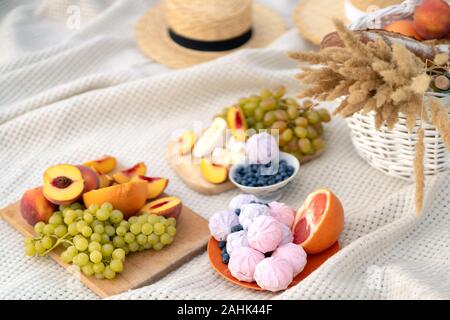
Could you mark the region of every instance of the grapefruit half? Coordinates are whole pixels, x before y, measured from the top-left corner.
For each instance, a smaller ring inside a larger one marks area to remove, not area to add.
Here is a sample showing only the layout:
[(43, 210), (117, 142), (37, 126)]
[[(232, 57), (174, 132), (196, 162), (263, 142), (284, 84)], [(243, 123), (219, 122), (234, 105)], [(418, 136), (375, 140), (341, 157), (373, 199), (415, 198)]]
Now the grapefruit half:
[(339, 236), (342, 231), (344, 224), (344, 211), (340, 201), (329, 189), (320, 189), (308, 195), (303, 206), (297, 211), (292, 230), (294, 238), (294, 243), (301, 245), (308, 254), (313, 254), (321, 252), (329, 248), (337, 241)]

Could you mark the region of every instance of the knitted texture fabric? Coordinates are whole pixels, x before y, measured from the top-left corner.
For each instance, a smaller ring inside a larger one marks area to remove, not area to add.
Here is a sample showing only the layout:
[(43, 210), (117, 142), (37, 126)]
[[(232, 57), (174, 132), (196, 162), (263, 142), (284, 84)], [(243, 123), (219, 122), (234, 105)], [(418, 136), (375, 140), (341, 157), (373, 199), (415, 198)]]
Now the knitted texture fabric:
[[(281, 49), (244, 50), (209, 63), (184, 70), (146, 77), (137, 75), (136, 70), (127, 69), (119, 72), (98, 72), (96, 62), (101, 61), (108, 47), (119, 49), (128, 47), (130, 42), (110, 42), (98, 38), (80, 47), (64, 50), (55, 47), (40, 59), (18, 68), (15, 61), (0, 66), (5, 71), (0, 76), (10, 80), (6, 83), (0, 80), (0, 86), (8, 86), (8, 92), (0, 91), (0, 164), (5, 169), (0, 178), (0, 208), (18, 200), (25, 189), (42, 184), (42, 172), (50, 165), (63, 162), (78, 163), (106, 154), (113, 154), (126, 166), (145, 160), (150, 175), (166, 176), (171, 180), (166, 193), (182, 198), (184, 204), (206, 218), (226, 207), (230, 199), (239, 193), (235, 190), (214, 196), (201, 195), (187, 188), (170, 168), (165, 158), (167, 144), (181, 129), (193, 126), (193, 122), (200, 120), (206, 125), (212, 116), (241, 97), (259, 92), (262, 87), (274, 88), (284, 83), (290, 96), (301, 88), (294, 78), (297, 65), (287, 58), (286, 50), (297, 48), (289, 44), (298, 35), (290, 31), (279, 43)], [(345, 228), (340, 238), (341, 250), (317, 270), (296, 286), (278, 294), (248, 290), (230, 283), (218, 275), (211, 267), (206, 253), (201, 254), (153, 284), (115, 296), (110, 299), (418, 299), (450, 299), (450, 173), (444, 173), (427, 180), (424, 208), (420, 219), (414, 215), (414, 184), (389, 177), (371, 167), (358, 156), (352, 145), (349, 130), (344, 120), (336, 117), (325, 129), (327, 149), (321, 157), (301, 167), (299, 173), (281, 199), (297, 210), (309, 193), (320, 187), (329, 187), (341, 200), (345, 209)], [(0, 299), (94, 299), (99, 298), (67, 271), (48, 258), (25, 257), (22, 236), (0, 218)], [(65, 81), (57, 81), (63, 71), (66, 79), (81, 70), (84, 74)], [(76, 48), (89, 54), (89, 59), (78, 59)], [(24, 76), (35, 81), (27, 84), (19, 79)], [(62, 68), (59, 63), (73, 60)], [(28, 90), (18, 84), (29, 85)]]

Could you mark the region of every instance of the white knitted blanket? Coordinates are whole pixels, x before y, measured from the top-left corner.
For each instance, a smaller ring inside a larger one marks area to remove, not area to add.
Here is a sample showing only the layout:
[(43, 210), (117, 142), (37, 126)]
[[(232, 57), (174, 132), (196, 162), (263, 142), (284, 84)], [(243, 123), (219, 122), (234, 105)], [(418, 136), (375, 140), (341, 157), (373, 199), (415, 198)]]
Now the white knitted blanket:
[[(93, 37), (103, 27), (119, 30), (117, 17), (123, 16), (122, 23), (130, 28), (138, 15), (137, 9), (129, 8), (126, 1), (116, 1), (106, 14), (100, 17), (99, 24), (88, 24), (83, 34), (78, 33), (65, 40), (0, 64), (0, 166), (4, 168), (0, 178), (0, 208), (18, 200), (24, 190), (41, 183), (41, 174), (49, 165), (64, 162), (77, 163), (106, 153), (115, 155), (127, 165), (139, 161), (146, 161), (150, 173), (170, 177), (168, 193), (181, 197), (185, 204), (206, 218), (224, 207), (238, 191), (232, 191), (216, 196), (203, 196), (188, 189), (169, 167), (165, 158), (166, 146), (174, 130), (190, 126), (195, 119), (205, 121), (238, 98), (258, 91), (263, 87), (275, 87), (285, 83), (291, 95), (300, 89), (294, 77), (296, 65), (286, 57), (286, 50), (299, 48), (301, 44), (295, 31), (291, 30), (269, 49), (246, 50), (203, 65), (176, 72), (167, 72), (160, 66), (145, 63), (134, 47), (130, 31)], [(297, 209), (308, 193), (319, 187), (329, 187), (339, 196), (345, 207), (345, 227), (340, 239), (342, 249), (321, 267), (298, 285), (282, 293), (272, 294), (240, 288), (223, 279), (211, 267), (205, 252), (154, 284), (113, 297), (117, 299), (341, 299), (450, 299), (450, 174), (443, 174), (428, 181), (424, 211), (421, 220), (414, 217), (414, 187), (411, 183), (389, 177), (366, 164), (354, 151), (345, 121), (337, 117), (326, 129), (327, 149), (322, 157), (304, 166), (282, 200)], [(0, 219), (0, 299), (93, 299), (99, 297), (82, 285), (74, 285), (73, 277), (49, 258), (29, 258), (24, 255), (21, 235)], [(9, 30), (7, 25), (34, 7), (28, 7), (2, 20), (4, 30)], [(125, 55), (129, 64), (123, 65)]]

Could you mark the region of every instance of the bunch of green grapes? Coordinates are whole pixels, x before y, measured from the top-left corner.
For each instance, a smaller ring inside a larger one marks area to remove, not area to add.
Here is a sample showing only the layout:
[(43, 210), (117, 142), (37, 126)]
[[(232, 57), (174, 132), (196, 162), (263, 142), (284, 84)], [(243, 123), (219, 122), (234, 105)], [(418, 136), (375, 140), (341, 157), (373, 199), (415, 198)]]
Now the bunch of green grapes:
[[(316, 109), (313, 103), (309, 100), (300, 105), (295, 98), (288, 97), (284, 97), (286, 91), (283, 86), (274, 92), (264, 88), (259, 95), (253, 95), (249, 97), (241, 98), (237, 103), (244, 113), (248, 128), (255, 129), (256, 132), (263, 130), (278, 129), (280, 150), (290, 153), (301, 160), (304, 156), (312, 155), (326, 146), (323, 137), (324, 128), (322, 124), (331, 120), (328, 110), (322, 108)], [(220, 116), (224, 117), (227, 110), (226, 108)]]
[(113, 279), (116, 275), (124, 270), (125, 257), (130, 253), (150, 249), (158, 251), (173, 242), (176, 234), (176, 219), (144, 213), (138, 216), (131, 216), (128, 221), (124, 220), (122, 212), (114, 209), (110, 203), (104, 203), (100, 206), (92, 205), (85, 210), (80, 203), (75, 203), (69, 206), (60, 206), (58, 211), (54, 212), (47, 223), (39, 222), (33, 227), (37, 236), (25, 238), (25, 251), (28, 256), (45, 255), (61, 244), (65, 247), (60, 257), (65, 263), (71, 263), (79, 268), (81, 272), (87, 276), (94, 276), (99, 279)]

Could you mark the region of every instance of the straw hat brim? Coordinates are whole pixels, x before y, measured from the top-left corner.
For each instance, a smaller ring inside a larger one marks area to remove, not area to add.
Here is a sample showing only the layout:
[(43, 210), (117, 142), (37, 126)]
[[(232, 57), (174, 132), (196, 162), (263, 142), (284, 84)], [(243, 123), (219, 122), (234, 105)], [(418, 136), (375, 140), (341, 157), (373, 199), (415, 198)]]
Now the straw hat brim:
[(260, 48), (268, 45), (286, 31), (286, 26), (281, 16), (272, 10), (258, 4), (253, 4), (253, 20), (252, 24), (253, 32), (251, 39), (244, 45), (236, 49), (232, 50), (217, 52), (206, 52), (193, 50), (182, 47), (173, 41), (168, 34), (168, 27), (165, 20), (164, 3), (159, 3), (143, 15), (139, 20), (135, 28), (135, 39), (140, 50), (147, 56), (160, 63), (168, 66), (172, 68), (183, 68), (208, 61), (242, 48)]
[(319, 1), (315, 0), (302, 0), (299, 5), (296, 6), (293, 12), (293, 20), (298, 29), (299, 32), (304, 38), (317, 45), (321, 43), (323, 37), (329, 33), (336, 31), (332, 20), (336, 18), (348, 23), (344, 13), (344, 0), (323, 0)]

